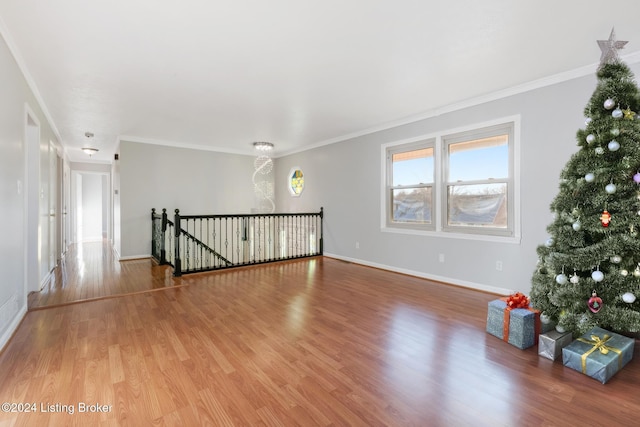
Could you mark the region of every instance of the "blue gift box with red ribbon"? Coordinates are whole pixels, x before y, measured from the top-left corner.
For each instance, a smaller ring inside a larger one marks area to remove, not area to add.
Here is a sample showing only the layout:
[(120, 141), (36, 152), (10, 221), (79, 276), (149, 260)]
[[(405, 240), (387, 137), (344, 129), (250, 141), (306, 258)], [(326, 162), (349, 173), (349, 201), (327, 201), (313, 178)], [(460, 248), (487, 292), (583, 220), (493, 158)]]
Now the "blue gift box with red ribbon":
[(528, 306), (528, 298), (521, 294), (516, 294), (511, 296), (490, 301), (488, 305), (487, 323), (486, 330), (489, 334), (493, 335), (514, 346), (521, 349), (525, 349), (534, 346), (537, 342), (538, 336), (540, 332), (540, 324), (539, 311)]

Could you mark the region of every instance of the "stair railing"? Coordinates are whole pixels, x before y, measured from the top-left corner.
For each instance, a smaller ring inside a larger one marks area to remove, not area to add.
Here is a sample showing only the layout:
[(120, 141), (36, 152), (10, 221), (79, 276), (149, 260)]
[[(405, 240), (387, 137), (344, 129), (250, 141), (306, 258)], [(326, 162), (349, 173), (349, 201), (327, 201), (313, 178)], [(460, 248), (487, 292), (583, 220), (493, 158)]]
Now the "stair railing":
[(323, 208), (320, 212), (308, 213), (242, 214), (236, 215), (183, 215), (176, 209), (173, 223), (166, 216), (166, 208), (160, 216), (152, 209), (153, 236), (152, 241), (152, 254), (160, 264), (171, 264), (174, 268), (174, 276), (190, 273), (208, 271), (226, 268), (322, 255), (323, 251)]

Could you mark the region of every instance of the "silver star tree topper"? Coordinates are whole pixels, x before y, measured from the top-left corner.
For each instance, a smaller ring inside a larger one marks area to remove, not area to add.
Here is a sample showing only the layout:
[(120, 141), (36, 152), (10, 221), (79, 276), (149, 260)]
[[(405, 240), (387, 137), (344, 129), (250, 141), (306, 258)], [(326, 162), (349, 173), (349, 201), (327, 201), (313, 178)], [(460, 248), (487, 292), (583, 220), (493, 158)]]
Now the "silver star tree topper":
[(619, 60), (617, 51), (625, 46), (629, 41), (620, 41), (616, 40), (615, 31), (613, 27), (610, 36), (608, 40), (598, 40), (597, 42), (602, 52), (600, 60), (600, 67), (606, 64), (617, 62)]

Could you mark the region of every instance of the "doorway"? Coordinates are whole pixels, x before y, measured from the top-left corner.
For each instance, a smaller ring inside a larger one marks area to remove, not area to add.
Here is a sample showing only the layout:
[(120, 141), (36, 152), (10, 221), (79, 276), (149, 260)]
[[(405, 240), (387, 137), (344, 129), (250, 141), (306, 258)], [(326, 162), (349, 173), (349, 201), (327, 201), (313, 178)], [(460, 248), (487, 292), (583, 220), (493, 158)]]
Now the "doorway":
[(109, 210), (109, 174), (100, 172), (72, 171), (71, 187), (72, 241), (78, 243), (103, 240), (111, 238), (109, 227), (110, 221)]
[(27, 107), (25, 130), (25, 205), (26, 225), (24, 230), (25, 240), (25, 297), (30, 292), (40, 290), (41, 279), (40, 274), (40, 226), (39, 222), (40, 206), (40, 161), (39, 157), (40, 147), (40, 124), (35, 115)]

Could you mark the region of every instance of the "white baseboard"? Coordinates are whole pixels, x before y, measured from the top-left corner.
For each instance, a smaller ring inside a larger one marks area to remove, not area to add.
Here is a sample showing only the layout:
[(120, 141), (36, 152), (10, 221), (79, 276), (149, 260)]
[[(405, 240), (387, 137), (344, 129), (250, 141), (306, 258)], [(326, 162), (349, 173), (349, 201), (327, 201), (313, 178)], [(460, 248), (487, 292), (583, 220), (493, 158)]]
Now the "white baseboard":
[(134, 260), (151, 258), (152, 256), (148, 254), (145, 254), (143, 255), (126, 256), (124, 257), (120, 256), (118, 257), (119, 261), (123, 261)]
[(19, 311), (9, 325), (7, 329), (0, 338), (0, 351), (2, 351), (13, 335), (24, 318), (27, 312), (27, 306), (25, 305)]
[(508, 289), (491, 286), (478, 283), (465, 281), (426, 273), (372, 262), (324, 252), (324, 256), (376, 268), (399, 273), (454, 285), (501, 295), (509, 295), (515, 293), (515, 290)]

